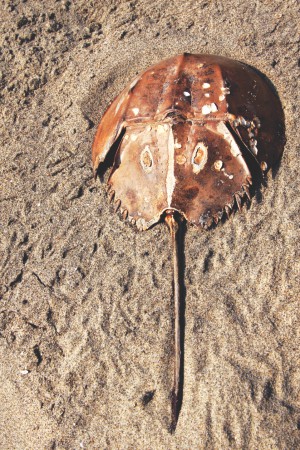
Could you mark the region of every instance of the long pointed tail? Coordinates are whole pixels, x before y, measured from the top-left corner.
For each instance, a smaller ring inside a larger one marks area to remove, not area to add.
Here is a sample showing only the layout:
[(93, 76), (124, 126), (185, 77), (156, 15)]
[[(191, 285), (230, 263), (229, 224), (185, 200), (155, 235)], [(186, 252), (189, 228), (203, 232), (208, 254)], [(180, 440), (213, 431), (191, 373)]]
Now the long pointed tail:
[(169, 228), (172, 242), (173, 252), (173, 275), (174, 291), (175, 325), (174, 330), (175, 334), (174, 353), (175, 351), (174, 366), (174, 377), (172, 393), (172, 413), (171, 432), (175, 431), (182, 403), (183, 389), (183, 331), (181, 325), (183, 317), (180, 316), (183, 314), (183, 307), (181, 295), (182, 290), (180, 284), (180, 272), (179, 249), (179, 244), (178, 235), (179, 237), (181, 219), (176, 220), (176, 215), (174, 218), (174, 211), (166, 212), (165, 220)]

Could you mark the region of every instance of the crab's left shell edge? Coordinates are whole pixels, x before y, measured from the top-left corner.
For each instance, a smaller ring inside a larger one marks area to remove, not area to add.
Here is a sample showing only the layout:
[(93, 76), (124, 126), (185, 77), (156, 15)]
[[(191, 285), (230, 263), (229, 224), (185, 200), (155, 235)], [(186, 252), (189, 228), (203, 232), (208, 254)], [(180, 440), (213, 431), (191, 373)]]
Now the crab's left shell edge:
[(92, 159), (94, 172), (96, 173), (98, 167), (105, 159), (110, 149), (121, 133), (123, 126), (124, 118), (130, 96), (130, 90), (126, 89), (118, 95), (107, 109), (98, 127), (94, 140), (92, 148)]

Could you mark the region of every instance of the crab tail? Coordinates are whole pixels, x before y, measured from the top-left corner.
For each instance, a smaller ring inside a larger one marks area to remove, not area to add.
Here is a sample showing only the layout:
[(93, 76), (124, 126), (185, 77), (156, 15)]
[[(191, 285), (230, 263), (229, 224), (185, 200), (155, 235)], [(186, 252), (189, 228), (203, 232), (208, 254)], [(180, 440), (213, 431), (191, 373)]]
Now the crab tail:
[(173, 250), (173, 283), (174, 305), (175, 312), (174, 317), (174, 336), (175, 340), (174, 345), (174, 375), (172, 393), (171, 397), (172, 403), (172, 412), (171, 425), (170, 429), (171, 433), (175, 432), (182, 402), (183, 388), (183, 350), (184, 306), (184, 299), (181, 280), (182, 277), (180, 251), (180, 243), (179, 239), (180, 233), (181, 217), (177, 218), (175, 211), (171, 210), (166, 212), (165, 221), (169, 228), (170, 232)]

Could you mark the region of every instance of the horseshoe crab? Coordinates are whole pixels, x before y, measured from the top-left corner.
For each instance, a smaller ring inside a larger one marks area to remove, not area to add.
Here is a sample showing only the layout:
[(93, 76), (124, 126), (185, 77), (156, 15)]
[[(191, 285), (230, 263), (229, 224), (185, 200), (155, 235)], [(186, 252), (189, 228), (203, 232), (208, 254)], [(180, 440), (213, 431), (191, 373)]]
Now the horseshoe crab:
[(180, 313), (182, 309), (180, 263), (178, 242), (179, 230), (183, 221), (201, 228), (209, 228), (220, 221), (225, 215), (229, 216), (234, 207), (240, 209), (245, 196), (250, 200), (252, 180), (265, 173), (280, 160), (284, 145), (284, 117), (280, 102), (271, 84), (262, 74), (246, 64), (220, 56), (210, 55), (196, 55), (186, 53), (163, 61), (149, 68), (131, 82), (115, 99), (104, 114), (96, 133), (92, 154), (95, 176), (101, 170), (109, 156), (114, 158), (107, 186), (109, 199), (124, 218), (141, 230), (146, 230), (163, 220), (168, 224), (173, 245), (174, 262), (175, 348), (174, 383), (172, 391), (172, 419), (171, 430), (175, 430), (181, 405), (183, 388), (182, 355), (183, 346)]

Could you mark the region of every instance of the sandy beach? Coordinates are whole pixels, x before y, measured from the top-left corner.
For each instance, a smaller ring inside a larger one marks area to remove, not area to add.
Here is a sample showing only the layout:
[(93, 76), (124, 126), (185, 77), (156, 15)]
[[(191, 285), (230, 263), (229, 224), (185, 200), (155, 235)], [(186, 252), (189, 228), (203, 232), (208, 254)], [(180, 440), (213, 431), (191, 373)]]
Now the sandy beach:
[[(276, 1), (198, 1), (166, 2), (159, 0), (108, 1), (2, 0), (0, 26), (0, 87), (1, 91), (0, 154), (0, 450), (7, 450), (109, 450), (300, 449), (300, 422), (299, 181), (299, 5), (296, 0)], [(100, 118), (111, 101), (140, 72), (163, 59), (184, 52), (222, 55), (250, 64), (267, 76), (276, 88), (284, 110), (287, 140), (281, 162), (276, 172), (268, 172), (267, 183), (254, 195), (250, 205), (211, 231), (201, 231), (187, 226), (185, 241), (185, 285), (186, 289), (184, 375), (184, 392), (181, 412), (175, 435), (169, 433), (173, 354), (172, 255), (167, 227), (162, 223), (143, 233), (119, 219), (108, 202), (103, 183), (92, 178), (91, 147)]]

